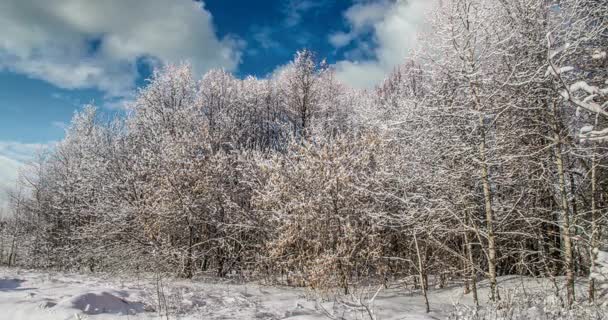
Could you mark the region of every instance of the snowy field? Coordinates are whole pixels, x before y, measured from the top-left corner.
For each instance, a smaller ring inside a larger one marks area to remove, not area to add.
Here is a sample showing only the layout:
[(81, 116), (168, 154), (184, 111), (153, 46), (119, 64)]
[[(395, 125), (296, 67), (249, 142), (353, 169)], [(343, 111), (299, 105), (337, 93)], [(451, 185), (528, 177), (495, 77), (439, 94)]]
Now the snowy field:
[[(4, 268), (0, 270), (0, 319), (22, 319), (26, 320), (61, 319), (166, 319), (165, 313), (159, 316), (158, 287), (154, 278), (116, 278), (66, 273), (47, 273)], [(169, 312), (169, 319), (329, 319), (317, 304), (316, 295), (306, 289), (285, 287), (266, 286), (255, 283), (241, 284), (202, 279), (198, 281), (172, 280), (164, 279), (161, 287)], [(375, 300), (374, 306), (379, 319), (442, 319), (455, 302), (462, 299), (462, 288), (436, 290), (431, 293), (430, 300), (433, 312), (425, 315), (423, 300), (417, 293), (397, 288), (389, 288), (380, 292)], [(343, 314), (336, 303), (324, 301), (323, 306), (329, 313)]]
[[(129, 278), (67, 273), (53, 273), (3, 268), (0, 273), (0, 319), (48, 320), (59, 319), (251, 319), (330, 319), (323, 310), (336, 316), (344, 316), (348, 319), (369, 319), (365, 310), (345, 312), (349, 305), (354, 306), (356, 299), (352, 296), (339, 303), (327, 300), (318, 306), (319, 296), (303, 288), (267, 286), (256, 283), (239, 284), (235, 281), (218, 280), (210, 278), (191, 281), (175, 279), (163, 279), (160, 287), (154, 277)], [(432, 311), (428, 315), (424, 311), (424, 300), (419, 294), (397, 285), (379, 292), (372, 306), (378, 319), (446, 319), (457, 302), (464, 306), (473, 304), (471, 294), (464, 295), (461, 286), (431, 290), (429, 296)], [(549, 284), (516, 277), (500, 278), (503, 295), (507, 297), (517, 292), (551, 292)], [(487, 297), (487, 287), (482, 281), (479, 292), (482, 303)], [(375, 288), (371, 293), (357, 295), (364, 303), (376, 292)]]

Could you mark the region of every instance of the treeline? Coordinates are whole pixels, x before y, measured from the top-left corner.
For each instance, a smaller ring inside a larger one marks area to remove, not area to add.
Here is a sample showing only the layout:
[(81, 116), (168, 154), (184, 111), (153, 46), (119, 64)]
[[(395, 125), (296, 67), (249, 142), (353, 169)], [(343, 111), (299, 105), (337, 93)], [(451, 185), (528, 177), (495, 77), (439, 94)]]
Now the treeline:
[[(575, 299), (574, 279), (588, 276), (594, 265), (594, 254), (606, 241), (607, 143), (608, 51), (608, 6), (604, 0), (539, 1), (535, 0), (453, 0), (440, 3), (416, 52), (373, 91), (350, 90), (336, 79), (335, 71), (306, 50), (297, 53), (293, 61), (268, 79), (238, 79), (222, 70), (211, 71), (197, 82), (187, 66), (169, 66), (158, 72), (139, 93), (126, 116), (108, 120), (91, 105), (76, 113), (64, 139), (23, 172), (20, 186), (12, 195), (12, 216), (2, 223), (3, 261), (41, 268), (174, 272), (185, 277), (212, 270), (219, 276), (285, 277), (293, 285), (349, 288), (362, 279), (386, 280), (410, 276), (425, 292), (430, 276), (442, 285), (457, 280), (476, 295), (476, 280), (489, 278), (492, 299), (500, 298), (496, 276), (512, 274), (543, 277), (565, 276), (569, 304)], [(593, 299), (594, 281), (590, 281), (589, 298)]]

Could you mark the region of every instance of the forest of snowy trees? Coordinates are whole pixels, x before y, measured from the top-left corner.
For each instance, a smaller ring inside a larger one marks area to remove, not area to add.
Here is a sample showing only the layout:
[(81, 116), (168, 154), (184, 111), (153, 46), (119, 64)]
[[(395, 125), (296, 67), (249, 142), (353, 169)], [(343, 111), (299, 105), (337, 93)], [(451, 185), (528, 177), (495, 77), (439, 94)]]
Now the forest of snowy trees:
[(346, 293), (364, 279), (382, 281), (409, 277), (425, 291), (431, 278), (440, 285), (457, 282), (476, 295), (476, 281), (488, 279), (492, 299), (500, 299), (499, 275), (518, 275), (565, 279), (564, 295), (569, 303), (603, 294), (591, 279), (586, 297), (575, 296), (575, 279), (590, 277), (596, 255), (607, 243), (608, 171), (608, 5), (606, 0), (445, 0), (431, 16), (429, 30), (421, 35), (418, 49), (373, 90), (354, 90), (340, 83), (332, 67), (308, 50), (299, 51), (291, 62), (267, 78), (238, 78), (219, 69), (195, 76), (187, 65), (168, 66), (158, 71), (138, 93), (126, 115), (110, 118), (91, 105), (75, 114), (64, 139), (23, 170), (19, 184), (11, 193), (11, 212), (0, 224), (0, 260), (5, 264), (40, 268), (132, 272), (168, 272), (189, 278), (201, 272), (283, 280), (292, 285), (317, 288), (338, 287)]

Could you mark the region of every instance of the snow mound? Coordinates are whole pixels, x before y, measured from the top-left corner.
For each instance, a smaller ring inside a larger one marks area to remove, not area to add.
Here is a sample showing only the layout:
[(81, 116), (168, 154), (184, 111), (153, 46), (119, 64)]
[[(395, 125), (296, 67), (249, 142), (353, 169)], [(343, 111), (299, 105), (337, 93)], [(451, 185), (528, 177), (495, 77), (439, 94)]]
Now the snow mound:
[(99, 292), (90, 292), (77, 295), (59, 302), (58, 306), (77, 309), (86, 314), (93, 315), (106, 313), (113, 314), (132, 315), (144, 311), (144, 304), (139, 302), (130, 302), (120, 297), (119, 294), (106, 291)]

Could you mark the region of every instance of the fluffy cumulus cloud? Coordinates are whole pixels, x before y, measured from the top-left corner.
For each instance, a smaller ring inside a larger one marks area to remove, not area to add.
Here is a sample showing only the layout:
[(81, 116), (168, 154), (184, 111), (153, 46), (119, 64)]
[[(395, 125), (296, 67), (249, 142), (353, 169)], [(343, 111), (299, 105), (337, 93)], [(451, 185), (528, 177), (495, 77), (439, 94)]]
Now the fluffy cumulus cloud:
[[(340, 48), (353, 43), (355, 48), (346, 53), (347, 59), (336, 62), (337, 75), (339, 79), (355, 87), (363, 88), (370, 87), (378, 83), (398, 64), (402, 62), (410, 50), (414, 48), (419, 30), (423, 27), (428, 13), (437, 4), (437, 0), (403, 0), (387, 1), (377, 1), (357, 2), (344, 13), (344, 17), (349, 27), (347, 32), (342, 31), (331, 34), (328, 39), (334, 47)], [(364, 41), (356, 42), (366, 34), (371, 34), (370, 38), (374, 45)], [(370, 56), (374, 58), (364, 58)]]
[[(153, 64), (189, 62), (196, 73), (201, 74), (212, 68), (222, 67), (228, 70), (235, 70), (240, 62), (243, 45), (242, 41), (234, 37), (219, 38), (215, 31), (210, 13), (205, 9), (204, 2), (188, 0), (151, 0), (141, 1), (107, 0), (98, 1), (64, 0), (45, 1), (31, 0), (1, 0), (0, 8), (0, 71), (6, 70), (43, 80), (65, 89), (96, 88), (106, 94), (104, 105), (109, 108), (122, 108), (132, 95), (138, 75), (138, 65), (144, 62)], [(7, 204), (4, 189), (14, 187), (20, 168), (46, 145), (0, 141), (0, 208)], [(57, 127), (65, 125), (57, 122)]]
[(158, 63), (189, 61), (196, 72), (202, 73), (211, 68), (219, 66), (233, 71), (239, 65), (242, 42), (232, 37), (218, 38), (213, 27), (211, 14), (204, 9), (204, 3), (190, 0), (158, 0), (136, 1), (113, 0), (93, 1), (69, 0), (44, 1), (32, 0), (2, 0), (0, 4), (0, 69), (5, 69), (47, 81), (63, 88), (97, 88), (111, 96), (123, 96), (133, 89), (137, 75), (137, 63), (143, 61)]
[(343, 16), (344, 16), (350, 29), (348, 32), (337, 32), (329, 35), (329, 40), (332, 45), (338, 48), (345, 46), (362, 34), (370, 31), (376, 23), (382, 21), (393, 4), (386, 0), (382, 1), (367, 3), (356, 3), (344, 12)]

